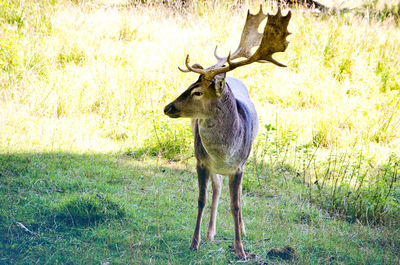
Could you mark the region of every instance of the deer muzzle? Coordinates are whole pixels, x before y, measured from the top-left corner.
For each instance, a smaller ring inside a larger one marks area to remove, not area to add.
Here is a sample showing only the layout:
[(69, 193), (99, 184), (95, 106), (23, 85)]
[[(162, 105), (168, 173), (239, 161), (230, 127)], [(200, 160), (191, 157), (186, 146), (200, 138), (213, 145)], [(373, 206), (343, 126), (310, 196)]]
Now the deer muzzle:
[(170, 117), (171, 118), (179, 118), (180, 116), (180, 111), (175, 107), (174, 103), (169, 103), (171, 104), (166, 105), (164, 109), (164, 114)]

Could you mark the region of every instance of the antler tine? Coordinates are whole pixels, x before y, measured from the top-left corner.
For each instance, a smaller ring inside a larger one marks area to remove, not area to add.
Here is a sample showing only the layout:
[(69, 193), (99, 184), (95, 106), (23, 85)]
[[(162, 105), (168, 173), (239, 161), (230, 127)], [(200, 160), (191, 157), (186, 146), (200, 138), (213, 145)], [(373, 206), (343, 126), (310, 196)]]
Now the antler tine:
[(272, 57), (271, 55), (267, 60), (260, 60), (257, 62), (270, 62), (278, 66), (282, 67), (286, 67), (288, 66), (277, 61), (273, 58)]
[(218, 46), (217, 44), (214, 51), (214, 55), (219, 62), (221, 60), (225, 58), (218, 56), (217, 51)]
[(226, 60), (229, 66), (230, 68), (232, 64), (231, 57), (231, 52), (230, 50), (228, 56)]
[(264, 14), (263, 11), (262, 3), (261, 5), (260, 3), (260, 8), (258, 14), (260, 14), (260, 13)]
[(206, 71), (202, 69), (196, 68), (193, 67), (189, 65), (189, 55), (188, 53), (185, 60), (185, 64), (187, 68), (188, 69), (183, 69), (178, 66), (178, 69), (183, 72), (194, 72), (196, 73), (205, 75), (206, 73)]
[(282, 7), (278, 6), (278, 10), (276, 16), (281, 17), (282, 17), (281, 8)]
[(178, 68), (181, 72), (186, 72), (184, 73), (191, 72), (189, 70), (181, 68), (179, 65)]

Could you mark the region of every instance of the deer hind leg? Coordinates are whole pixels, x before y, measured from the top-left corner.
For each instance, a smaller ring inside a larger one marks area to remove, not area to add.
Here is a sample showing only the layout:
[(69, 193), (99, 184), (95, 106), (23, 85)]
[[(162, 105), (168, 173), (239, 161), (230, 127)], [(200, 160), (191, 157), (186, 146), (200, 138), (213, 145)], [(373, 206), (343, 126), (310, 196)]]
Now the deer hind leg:
[(197, 165), (198, 183), (199, 188), (198, 207), (198, 213), (197, 217), (196, 224), (190, 247), (190, 249), (192, 249), (197, 250), (199, 246), (200, 240), (201, 240), (200, 235), (201, 224), (203, 212), (206, 202), (206, 198), (207, 186), (209, 175), (209, 170), (198, 163)]
[(240, 192), (239, 198), (240, 202), (239, 216), (239, 220), (241, 233), (242, 236), (245, 236), (246, 235), (245, 226), (243, 219), (242, 210), (242, 183), (241, 181), (239, 190)]
[(245, 258), (246, 256), (243, 247), (241, 239), (240, 230), (240, 207), (241, 209), (240, 200), (240, 187), (242, 182), (242, 178), (243, 174), (242, 170), (239, 170), (236, 174), (229, 176), (229, 184), (231, 204), (231, 209), (234, 222), (235, 237), (234, 242), (234, 248), (236, 255), (240, 258)]
[(221, 176), (217, 174), (213, 174), (212, 177), (212, 186), (213, 190), (212, 201), (210, 217), (210, 220), (207, 233), (207, 239), (211, 242), (213, 241), (216, 233), (216, 221), (217, 215), (218, 205), (221, 189), (222, 180)]

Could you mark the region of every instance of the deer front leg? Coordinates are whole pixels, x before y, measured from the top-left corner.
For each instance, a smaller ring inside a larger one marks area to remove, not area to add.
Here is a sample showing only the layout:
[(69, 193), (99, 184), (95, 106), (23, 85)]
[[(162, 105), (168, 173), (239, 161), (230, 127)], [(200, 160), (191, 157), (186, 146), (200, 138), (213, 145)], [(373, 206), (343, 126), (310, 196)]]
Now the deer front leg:
[(236, 174), (229, 176), (229, 184), (231, 203), (231, 209), (233, 217), (234, 223), (235, 236), (234, 243), (234, 248), (236, 255), (240, 258), (244, 258), (246, 257), (241, 240), (240, 229), (241, 229), (240, 220), (240, 211), (241, 207), (240, 202), (240, 185), (241, 187), (243, 173), (240, 169)]
[(206, 196), (207, 186), (209, 175), (209, 170), (198, 163), (196, 169), (197, 169), (198, 179), (199, 192), (198, 203), (198, 212), (195, 229), (190, 247), (190, 249), (197, 250), (199, 246), (200, 240), (200, 231), (203, 211), (206, 203)]
[(207, 239), (211, 242), (213, 241), (216, 233), (216, 220), (218, 207), (218, 203), (221, 190), (222, 179), (220, 175), (216, 174), (212, 174), (212, 183), (213, 193), (210, 217), (210, 220), (207, 233)]

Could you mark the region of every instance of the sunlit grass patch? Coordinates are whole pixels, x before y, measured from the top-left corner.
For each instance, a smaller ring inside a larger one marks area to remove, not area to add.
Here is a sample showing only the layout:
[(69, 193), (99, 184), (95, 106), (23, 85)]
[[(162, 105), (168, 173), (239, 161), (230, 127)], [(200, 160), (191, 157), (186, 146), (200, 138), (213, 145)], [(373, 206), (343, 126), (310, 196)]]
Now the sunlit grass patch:
[(85, 53), (77, 47), (72, 47), (68, 49), (64, 48), (60, 51), (57, 57), (57, 63), (58, 63), (62, 66), (64, 66), (69, 63), (73, 63), (77, 65), (84, 61), (85, 57)]
[(25, 22), (25, 14), (26, 8), (16, 1), (3, 1), (0, 5), (0, 14), (1, 20), (5, 23), (11, 24), (15, 24), (19, 27), (23, 26)]

